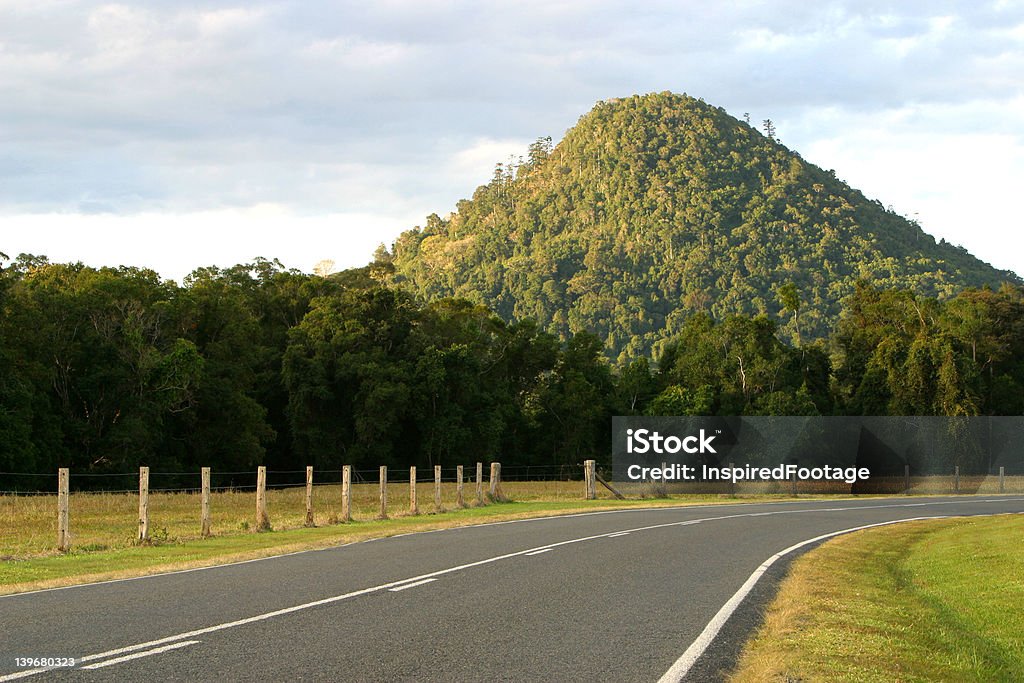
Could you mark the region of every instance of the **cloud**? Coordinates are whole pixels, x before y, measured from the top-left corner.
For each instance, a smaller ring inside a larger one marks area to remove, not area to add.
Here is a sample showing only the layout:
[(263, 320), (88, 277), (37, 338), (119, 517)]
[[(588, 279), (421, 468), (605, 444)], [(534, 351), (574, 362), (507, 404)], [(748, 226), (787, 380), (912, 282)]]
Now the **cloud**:
[(837, 110), (807, 114), (796, 126), (811, 132), (802, 150), (804, 158), (828, 168), (834, 168), (841, 179), (906, 216), (918, 220), (926, 232), (968, 248), (973, 254), (998, 267), (1020, 271), (1021, 222), (1016, 212), (1008, 210), (1017, 191), (1018, 179), (1024, 176), (1024, 148), (1017, 134), (996, 127), (970, 126), (962, 122), (1005, 118), (1024, 121), (1024, 95), (1009, 102), (976, 102), (958, 105), (909, 106), (880, 115)]
[[(964, 139), (984, 145), (994, 173), (1018, 172), (1015, 160), (1024, 146), (1016, 103), (1024, 91), (1024, 7), (1019, 2), (961, 3), (778, 0), (770, 3), (631, 3), (607, 0), (467, 2), (281, 2), (123, 3), (39, 0), (0, 3), (0, 216), (83, 215), (114, 217), (194, 216), (220, 212), (246, 217), (253, 207), (275, 205), (295, 217), (374, 215), (381, 235), (397, 220), (447, 210), (488, 178), (495, 163), (524, 152), (529, 141), (548, 134), (556, 139), (599, 99), (647, 91), (682, 90), (740, 115), (774, 119), (783, 142), (875, 188), (899, 152), (921, 159), (943, 143), (976, 163)], [(894, 179), (878, 189), (899, 204), (941, 206)], [(944, 175), (928, 177), (940, 187), (975, 186), (952, 162)], [(1007, 199), (986, 196), (992, 212), (1012, 213)], [(211, 232), (236, 240), (241, 218)], [(885, 154), (857, 154), (868, 143), (886, 146)]]
[[(416, 220), (414, 216), (383, 217), (370, 213), (349, 212), (299, 217), (280, 205), (260, 204), (243, 210), (231, 209), (182, 213), (167, 212), (114, 215), (107, 213), (43, 213), (7, 216), (0, 219), (5, 231), (2, 250), (12, 257), (20, 253), (45, 255), (55, 262), (82, 262), (96, 267), (125, 265), (150, 268), (179, 282), (194, 269), (210, 265), (224, 267), (251, 262), (255, 257), (280, 258), (286, 266), (310, 272), (316, 263), (325, 259), (335, 260), (337, 269), (364, 266), (379, 243), (387, 243)], [(231, 239), (210, 239), (216, 233), (231, 235)]]

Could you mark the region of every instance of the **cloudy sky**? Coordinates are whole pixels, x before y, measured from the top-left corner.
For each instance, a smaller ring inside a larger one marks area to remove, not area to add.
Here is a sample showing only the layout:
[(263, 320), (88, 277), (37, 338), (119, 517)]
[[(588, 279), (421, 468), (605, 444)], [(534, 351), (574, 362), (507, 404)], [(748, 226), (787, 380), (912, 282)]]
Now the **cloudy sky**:
[(831, 0), (626, 2), (562, 0), (495, 2), (388, 1), (358, 2), (100, 2), (65, 0), (0, 0), (0, 252), (46, 254), (53, 260), (148, 266), (178, 281), (195, 266), (236, 264), (263, 255), (308, 272), (322, 258), (344, 267), (365, 264), (375, 247), (434, 213), (445, 214), (489, 177), (494, 166), (542, 135), (558, 139), (599, 99), (653, 91), (685, 92), (757, 122), (771, 118), (783, 143), (921, 225), (999, 267), (1024, 272), (1024, 226), (1017, 203), (1024, 174), (1024, 0), (981, 2)]

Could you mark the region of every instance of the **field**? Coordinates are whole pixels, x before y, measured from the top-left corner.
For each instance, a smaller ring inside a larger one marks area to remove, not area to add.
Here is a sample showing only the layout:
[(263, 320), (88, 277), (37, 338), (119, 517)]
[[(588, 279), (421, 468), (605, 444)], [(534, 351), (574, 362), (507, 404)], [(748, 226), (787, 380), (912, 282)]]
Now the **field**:
[[(135, 546), (138, 526), (138, 496), (133, 493), (83, 493), (72, 493), (70, 501), (72, 548), (79, 552), (115, 549)], [(2, 495), (0, 499), (0, 558), (22, 559), (55, 553), (56, 525), (56, 497), (52, 495)], [(194, 492), (150, 493), (149, 503), (150, 535), (154, 544), (165, 544), (198, 539), (200, 535), (200, 497)], [(211, 493), (211, 532), (218, 536), (247, 533), (252, 530), (255, 520), (255, 500), (253, 491), (225, 491)], [(578, 481), (548, 481), (544, 482), (502, 482), (502, 491), (516, 501), (583, 501), (583, 483)], [(273, 530), (302, 528), (305, 524), (305, 487), (289, 487), (267, 490), (267, 506)], [(341, 485), (327, 484), (313, 487), (314, 522), (316, 526), (338, 524), (341, 511)], [(375, 483), (352, 485), (352, 518), (357, 521), (373, 520), (379, 516), (379, 486)], [(390, 482), (388, 488), (388, 517), (409, 516), (409, 482)], [(421, 515), (434, 512), (434, 483), (418, 482), (417, 501)], [(456, 499), (455, 482), (443, 482), (442, 487), (443, 509), (454, 509)], [(476, 503), (475, 484), (465, 484), (464, 500), (473, 507)]]
[(1009, 515), (987, 518), (965, 518), (907, 523), (859, 532), (838, 538), (795, 561), (757, 636), (749, 644), (731, 683), (806, 681), (979, 681), (1020, 681), (1024, 666), (1024, 579), (1024, 516)]

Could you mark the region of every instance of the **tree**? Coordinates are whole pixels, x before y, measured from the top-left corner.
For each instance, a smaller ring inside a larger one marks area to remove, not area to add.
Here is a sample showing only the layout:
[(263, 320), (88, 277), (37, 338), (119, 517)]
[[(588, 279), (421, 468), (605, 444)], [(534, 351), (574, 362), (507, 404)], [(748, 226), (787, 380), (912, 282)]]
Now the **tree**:
[(630, 361), (625, 367), (621, 369), (616, 380), (616, 392), (618, 400), (617, 414), (630, 415), (639, 415), (644, 413), (645, 406), (653, 399), (658, 390), (657, 378), (652, 374), (648, 358), (642, 357)]
[(267, 351), (261, 342), (260, 325), (243, 289), (233, 284), (227, 272), (214, 268), (196, 270), (186, 278), (186, 286), (180, 297), (183, 318), (191, 339), (204, 360), (204, 371), (195, 391), (195, 409), (182, 417), (179, 438), (187, 444), (188, 464), (199, 467), (213, 463), (231, 471), (245, 470), (264, 462), (267, 445), (274, 442), (277, 433), (268, 423), (267, 409), (260, 403), (257, 383)]
[(528, 159), (527, 164), (528, 168), (535, 168), (541, 165), (550, 155), (552, 147), (552, 138), (549, 136), (538, 138), (528, 147)]
[(779, 414), (798, 406), (802, 414), (827, 411), (832, 407), (828, 391), (830, 367), (827, 357), (820, 348), (794, 349), (777, 340), (774, 322), (763, 316), (748, 318), (732, 315), (718, 324), (705, 314), (699, 314), (687, 320), (678, 336), (666, 344), (659, 362), (661, 380), (665, 388), (652, 409), (661, 412), (670, 410), (689, 411), (681, 414), (743, 415), (748, 414)]
[(335, 262), (331, 259), (322, 259), (315, 264), (313, 270), (314, 274), (322, 278), (326, 278), (334, 272)]
[(414, 395), (410, 382), (414, 373), (408, 345), (416, 314), (414, 305), (408, 295), (386, 289), (370, 289), (314, 298), (308, 313), (289, 334), (289, 341), (282, 365), (282, 376), (288, 397), (287, 412), (296, 460), (316, 465), (333, 461), (341, 454), (356, 466), (399, 463), (403, 461), (403, 449), (398, 446), (408, 440), (410, 402)]
[(550, 447), (551, 464), (567, 465), (580, 463), (585, 459), (607, 453), (610, 441), (610, 422), (611, 412), (608, 400), (612, 393), (613, 383), (610, 371), (603, 357), (601, 340), (591, 333), (578, 332), (566, 343), (554, 370), (540, 399), (546, 411), (545, 430)]
[(694, 390), (690, 390), (677, 384), (673, 384), (664, 389), (661, 393), (652, 400), (644, 414), (655, 416), (699, 416), (712, 414), (714, 402), (714, 388), (708, 385), (703, 385)]
[(6, 302), (11, 314), (2, 337), (19, 348), (18, 394), (32, 407), (33, 440), (49, 454), (49, 464), (61, 463), (83, 471), (115, 471), (143, 463), (177, 469), (181, 454), (174, 439), (169, 438), (177, 416), (194, 408), (195, 389), (203, 370), (203, 361), (194, 344), (182, 334), (175, 306), (176, 290), (172, 283), (161, 282), (154, 271), (132, 268), (91, 269), (79, 264), (49, 264), (44, 260), (19, 259), (19, 277)]
[(783, 310), (787, 310), (791, 312), (793, 316), (793, 323), (796, 334), (797, 346), (802, 345), (799, 323), (799, 314), (801, 303), (799, 291), (793, 282), (789, 281), (778, 288), (777, 291), (778, 300)]

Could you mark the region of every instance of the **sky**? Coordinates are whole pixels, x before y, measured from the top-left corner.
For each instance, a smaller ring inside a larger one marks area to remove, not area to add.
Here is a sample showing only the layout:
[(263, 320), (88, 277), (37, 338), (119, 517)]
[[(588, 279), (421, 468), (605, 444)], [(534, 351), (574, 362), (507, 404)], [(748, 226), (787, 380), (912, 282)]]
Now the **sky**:
[(52, 261), (149, 267), (179, 282), (196, 267), (235, 265), (262, 255), (307, 272), (326, 259), (339, 269), (367, 264), (376, 246), (423, 222), (430, 213), (446, 214), (490, 177), (496, 163), (521, 154), (538, 137), (558, 139), (599, 100), (656, 91), (688, 93), (755, 123), (771, 118), (780, 142), (938, 236), (997, 266), (1024, 274), (1024, 226), (1016, 204), (1024, 174), (1024, 0), (981, 2), (835, 0), (613, 2), (588, 0), (301, 2), (102, 2), (67, 0), (0, 0), (0, 253), (47, 255)]

